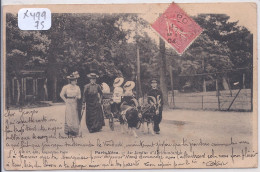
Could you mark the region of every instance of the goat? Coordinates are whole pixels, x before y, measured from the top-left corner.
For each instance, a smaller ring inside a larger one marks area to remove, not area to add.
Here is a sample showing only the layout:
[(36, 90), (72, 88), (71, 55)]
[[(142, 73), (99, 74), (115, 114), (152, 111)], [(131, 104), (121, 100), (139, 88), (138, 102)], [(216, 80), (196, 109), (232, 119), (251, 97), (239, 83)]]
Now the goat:
[(154, 125), (154, 117), (155, 115), (159, 115), (159, 110), (161, 106), (161, 101), (160, 96), (159, 94), (156, 98), (152, 96), (148, 96), (149, 99), (150, 97), (152, 102), (142, 107), (142, 130), (144, 133), (145, 124), (146, 122), (147, 128), (147, 133), (149, 134), (151, 130), (151, 134), (154, 135), (154, 129), (153, 131)]
[(136, 133), (135, 129), (138, 128), (138, 123), (139, 123), (142, 116), (141, 111), (141, 109), (136, 99), (133, 98), (132, 101), (133, 101), (135, 105), (133, 106), (127, 105), (126, 103), (122, 103), (120, 107), (121, 109), (121, 121), (124, 121), (122, 122), (121, 123), (121, 130), (124, 134), (124, 132), (127, 126), (128, 127), (130, 135), (132, 132), (133, 134), (137, 139), (138, 135)]

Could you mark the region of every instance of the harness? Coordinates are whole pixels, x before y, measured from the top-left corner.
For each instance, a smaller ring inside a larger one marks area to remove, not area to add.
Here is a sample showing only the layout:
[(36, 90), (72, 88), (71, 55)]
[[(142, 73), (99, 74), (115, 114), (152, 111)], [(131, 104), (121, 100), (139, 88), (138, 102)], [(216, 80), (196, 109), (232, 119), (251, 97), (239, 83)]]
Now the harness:
[(156, 109), (155, 105), (147, 105), (143, 107), (142, 112), (142, 122), (149, 122), (153, 121), (153, 118), (155, 114), (156, 116), (155, 107)]
[(121, 112), (121, 116), (123, 120), (123, 121), (127, 122), (126, 116), (126, 112), (131, 109), (135, 107), (133, 107), (129, 106), (129, 107), (122, 111)]

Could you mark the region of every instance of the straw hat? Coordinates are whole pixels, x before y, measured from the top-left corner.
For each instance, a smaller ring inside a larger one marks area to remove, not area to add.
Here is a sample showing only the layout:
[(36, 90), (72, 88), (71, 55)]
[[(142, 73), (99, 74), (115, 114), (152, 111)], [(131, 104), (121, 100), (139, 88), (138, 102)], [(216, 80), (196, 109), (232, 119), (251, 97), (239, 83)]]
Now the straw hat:
[(110, 93), (110, 88), (104, 81), (101, 85), (102, 89), (102, 92), (105, 93)]
[(158, 83), (158, 80), (154, 78), (153, 79), (152, 78), (150, 82), (151, 84), (154, 83)]
[(76, 71), (71, 74), (73, 75), (77, 78), (81, 77), (80, 76), (78, 72), (79, 71)]
[(90, 79), (96, 79), (100, 77), (98, 75), (94, 73), (91, 73), (86, 76)]
[(124, 90), (128, 91), (133, 89), (135, 87), (135, 83), (132, 81), (127, 81), (124, 85), (124, 87), (123, 85)]
[(120, 87), (124, 81), (124, 78), (120, 77), (121, 78), (116, 78), (114, 81), (113, 86), (116, 87)]
[(77, 78), (72, 74), (68, 76), (67, 75), (67, 79), (72, 80), (76, 80)]

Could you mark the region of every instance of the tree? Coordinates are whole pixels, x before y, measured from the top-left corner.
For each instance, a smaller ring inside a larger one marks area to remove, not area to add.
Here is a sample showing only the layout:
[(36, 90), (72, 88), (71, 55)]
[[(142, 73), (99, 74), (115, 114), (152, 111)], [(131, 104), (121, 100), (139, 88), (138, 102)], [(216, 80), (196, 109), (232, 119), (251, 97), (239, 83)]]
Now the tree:
[(160, 65), (160, 85), (162, 90), (163, 96), (163, 98), (164, 106), (168, 106), (168, 92), (166, 80), (166, 72), (167, 68), (166, 63), (165, 46), (165, 42), (160, 37), (159, 44), (160, 60), (161, 60)]
[(12, 78), (16, 78), (17, 84), (17, 96), (15, 101), (18, 105), (23, 102), (24, 94), (21, 88), (21, 69), (33, 69), (37, 67), (41, 67), (47, 65), (47, 54), (48, 48), (50, 41), (47, 36), (43, 35), (41, 31), (23, 31), (18, 28), (17, 18), (14, 14), (8, 13), (6, 16), (6, 22), (7, 20), (6, 27), (6, 70), (7, 84), (6, 89), (7, 87), (8, 103), (13, 102), (9, 99), (11, 99), (11, 91), (9, 90), (11, 81)]
[[(222, 72), (227, 71), (232, 69), (245, 68), (250, 68), (252, 64), (252, 34), (245, 28), (237, 25), (239, 22), (230, 22), (230, 17), (226, 15), (218, 14), (201, 14), (193, 18), (204, 30), (202, 34), (198, 37), (186, 51), (182, 56), (178, 56), (173, 50), (166, 50), (167, 58), (170, 63), (174, 68), (181, 75), (192, 75), (206, 73), (214, 73), (218, 72), (219, 77), (226, 77), (228, 72), (220, 74)], [(217, 75), (206, 75), (208, 76), (194, 77), (180, 77), (181, 86), (180, 90), (184, 85), (192, 87), (195, 90), (202, 90), (203, 80), (211, 81), (213, 86)], [(230, 79), (235, 80), (238, 78), (233, 74)]]
[[(120, 58), (120, 52), (117, 51), (120, 47), (124, 45), (126, 41), (126, 35), (124, 31), (120, 30), (119, 23), (121, 16), (113, 14), (55, 14), (53, 17), (53, 24), (51, 29), (46, 33), (52, 41), (50, 46), (49, 57), (51, 62), (50, 67), (50, 76), (52, 80), (53, 99), (56, 100), (57, 92), (65, 81), (66, 76), (72, 72), (78, 70), (81, 76), (78, 81), (81, 87), (85, 84), (87, 79), (86, 76), (89, 73), (94, 71), (100, 75), (100, 79), (106, 82), (110, 82), (117, 76), (122, 74), (120, 70), (121, 64), (117, 60)], [(55, 83), (62, 83), (58, 85)]]
[(253, 36), (245, 27), (241, 26), (238, 25), (238, 21), (234, 22), (230, 22), (230, 17), (226, 15), (222, 14), (204, 14), (196, 17), (195, 19), (204, 29), (204, 33), (208, 35), (210, 39), (214, 41), (215, 40), (222, 44), (227, 46), (230, 50), (232, 53), (230, 54), (230, 58), (233, 64), (234, 64), (234, 68), (238, 68), (242, 66), (250, 66), (252, 61), (249, 59), (252, 59), (253, 45)]
[[(168, 66), (172, 66), (177, 75), (190, 75), (206, 73), (214, 73), (232, 69), (252, 67), (252, 34), (245, 28), (237, 25), (237, 22), (230, 22), (228, 16), (215, 14), (205, 14), (194, 17), (194, 20), (200, 24), (204, 31), (185, 52), (181, 57), (171, 48), (166, 48), (161, 40), (159, 46), (150, 36), (146, 31), (150, 24), (145, 21), (139, 16), (134, 14), (52, 14), (52, 27), (47, 31), (20, 31), (17, 26), (16, 16), (9, 14), (7, 17), (7, 74), (10, 82), (11, 75), (19, 76), (19, 72), (26, 67), (36, 67), (42, 66), (47, 68), (48, 86), (51, 93), (51, 100), (58, 101), (58, 93), (61, 88), (66, 82), (66, 76), (75, 71), (80, 72), (80, 77), (77, 83), (82, 87), (86, 83), (87, 79), (86, 75), (93, 71), (99, 74), (101, 80), (111, 85), (115, 77), (122, 76), (127, 80), (132, 80), (136, 81), (137, 48), (138, 46), (141, 65), (140, 75), (142, 92), (146, 92), (150, 86), (148, 81), (154, 77), (161, 78), (162, 88), (165, 95), (167, 95), (167, 87), (170, 87), (170, 83), (169, 74), (166, 70)], [(216, 76), (210, 75), (201, 79), (189, 77), (183, 77), (180, 80), (180, 90), (185, 85), (189, 85), (196, 91), (202, 90), (202, 80), (211, 81), (215, 80)], [(238, 77), (232, 75), (230, 80), (236, 80)], [(10, 65), (12, 63), (16, 64), (14, 66)]]
[[(238, 21), (234, 22), (230, 22), (230, 17), (224, 14), (204, 14), (196, 17), (195, 19), (204, 29), (204, 33), (208, 35), (211, 40), (217, 42), (222, 45), (226, 46), (229, 50), (228, 56), (230, 61), (233, 65), (231, 69), (238, 69), (242, 68), (246, 69), (247, 68), (249, 80), (245, 83), (250, 83), (246, 86), (249, 87), (252, 83), (252, 75), (253, 53), (253, 36), (247, 28), (238, 25)], [(238, 73), (242, 73), (245, 71), (241, 70), (236, 72), (237, 75), (233, 74), (230, 76), (231, 82), (234, 82), (240, 80), (240, 74)]]

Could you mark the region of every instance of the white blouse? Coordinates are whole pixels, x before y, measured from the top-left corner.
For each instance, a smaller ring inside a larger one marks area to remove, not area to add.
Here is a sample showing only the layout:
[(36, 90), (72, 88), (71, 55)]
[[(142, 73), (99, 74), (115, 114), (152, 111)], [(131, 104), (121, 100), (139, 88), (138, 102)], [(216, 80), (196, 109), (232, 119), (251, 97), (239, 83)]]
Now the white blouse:
[(113, 94), (113, 98), (112, 98), (114, 102), (119, 103), (121, 102), (121, 98), (123, 95), (123, 88), (119, 87), (115, 87), (114, 90)]
[(81, 97), (81, 92), (79, 86), (75, 85), (67, 84), (69, 85), (65, 85), (62, 89), (60, 95), (60, 96), (65, 102), (66, 98), (67, 97), (74, 97), (78, 99), (82, 98)]

